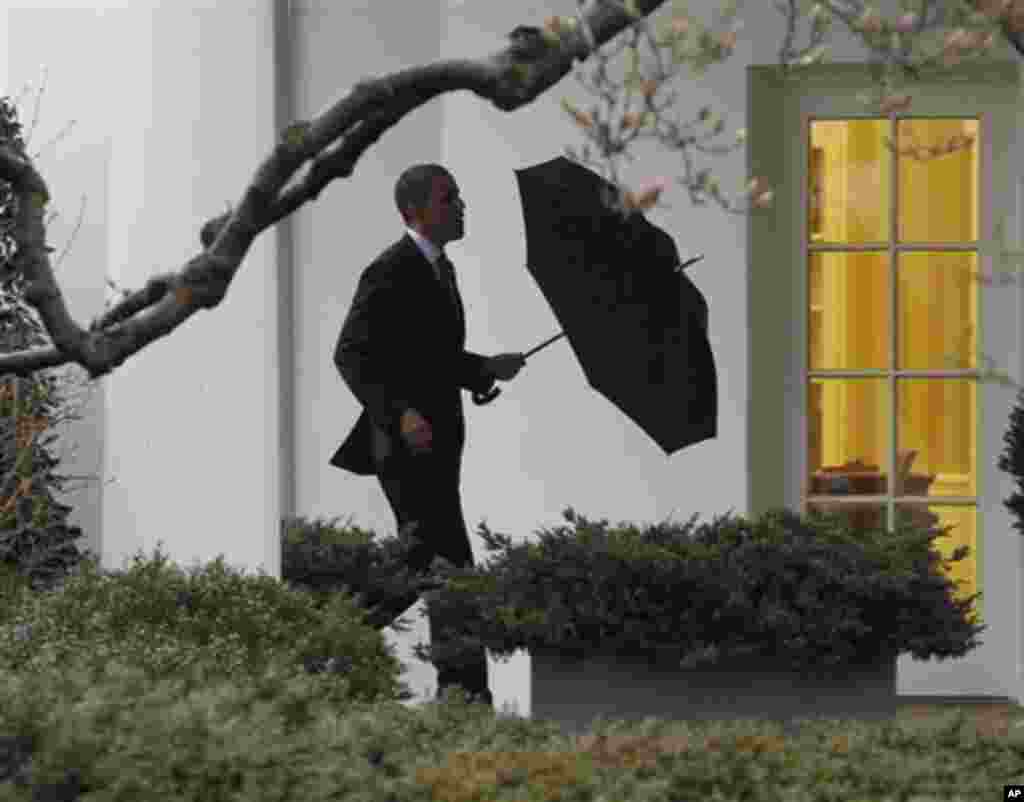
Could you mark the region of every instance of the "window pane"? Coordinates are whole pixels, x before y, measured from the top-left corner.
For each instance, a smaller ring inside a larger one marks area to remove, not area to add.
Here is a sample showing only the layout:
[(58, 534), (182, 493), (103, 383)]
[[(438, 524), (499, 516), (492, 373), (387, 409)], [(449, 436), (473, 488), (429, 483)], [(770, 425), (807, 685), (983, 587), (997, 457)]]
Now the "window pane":
[(974, 276), (977, 269), (976, 253), (947, 253), (909, 253), (901, 255), (898, 262), (898, 351), (900, 368), (925, 370), (964, 369), (977, 367), (976, 338), (978, 318), (978, 284)]
[(871, 531), (883, 528), (883, 523), (885, 519), (885, 510), (882, 505), (872, 504), (835, 504), (809, 503), (807, 507), (808, 512), (836, 515), (844, 519), (854, 531)]
[[(968, 242), (976, 240), (978, 225), (978, 121), (959, 119), (905, 119), (897, 121), (899, 195), (899, 239), (904, 242)], [(964, 146), (949, 153), (942, 150), (952, 138)], [(902, 154), (911, 149), (917, 157)]]
[(810, 123), (808, 206), (809, 210), (808, 229), (811, 241), (835, 243), (889, 242), (890, 172), (890, 153), (884, 144), (884, 137), (890, 136), (891, 125), (887, 119), (872, 120), (817, 120)]
[[(953, 581), (962, 583), (957, 586), (954, 598), (963, 600), (978, 592), (979, 561), (977, 553), (977, 512), (975, 507), (904, 504), (898, 504), (896, 508), (897, 521), (910, 523), (917, 526), (939, 528), (952, 527), (945, 535), (941, 535), (932, 541), (933, 548), (947, 560), (960, 545), (967, 545), (970, 550), (966, 558), (953, 564), (947, 574)], [(980, 613), (981, 599), (975, 602), (975, 607)]]
[(899, 418), (897, 424), (897, 494), (939, 496), (976, 496), (976, 382), (971, 379), (897, 379), (897, 396)]
[(808, 362), (811, 370), (836, 369), (885, 369), (889, 367), (890, 327), (890, 276), (888, 255), (880, 253), (811, 253), (809, 257), (809, 271)]
[(888, 385), (884, 379), (859, 379), (811, 379), (809, 383), (808, 416), (809, 425), (808, 444), (809, 485), (811, 494), (854, 495), (885, 493), (888, 471), (890, 406)]

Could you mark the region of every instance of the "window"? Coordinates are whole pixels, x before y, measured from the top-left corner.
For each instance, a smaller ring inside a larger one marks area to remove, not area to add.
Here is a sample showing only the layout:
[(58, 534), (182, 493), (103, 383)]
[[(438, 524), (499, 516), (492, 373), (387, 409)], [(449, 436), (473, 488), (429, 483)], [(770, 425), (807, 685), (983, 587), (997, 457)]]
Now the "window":
[[(810, 119), (808, 132), (807, 253), (808, 340), (807, 345), (808, 472), (803, 491), (804, 508), (843, 513), (857, 527), (892, 525), (901, 519), (954, 527), (933, 544), (946, 557), (964, 543), (972, 552), (952, 569), (960, 598), (977, 592), (978, 500), (977, 408), (978, 252), (979, 119), (893, 116), (882, 118)], [(947, 153), (939, 147), (956, 136), (961, 148)]]

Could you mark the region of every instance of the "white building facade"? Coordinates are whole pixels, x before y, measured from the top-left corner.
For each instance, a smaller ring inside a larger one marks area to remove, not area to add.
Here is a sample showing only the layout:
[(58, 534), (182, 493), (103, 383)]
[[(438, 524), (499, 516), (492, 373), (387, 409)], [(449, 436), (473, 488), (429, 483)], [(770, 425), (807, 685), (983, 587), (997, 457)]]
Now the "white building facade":
[[(589, 384), (564, 342), (538, 353), (490, 406), (466, 404), (467, 436), (461, 493), (478, 563), (487, 557), (477, 524), (520, 538), (560, 524), (569, 505), (588, 518), (643, 523), (786, 506), (799, 510), (817, 494), (877, 495), (874, 513), (935, 514), (976, 552), (960, 578), (984, 593), (982, 646), (963, 659), (940, 662), (899, 658), (899, 693), (1024, 696), (1024, 545), (1002, 503), (1014, 485), (995, 468), (1015, 391), (970, 378), (980, 349), (1021, 382), (1021, 287), (963, 287), (954, 280), (967, 269), (997, 269), (996, 223), (1006, 226), (1009, 245), (1019, 244), (1018, 61), (1005, 47), (992, 64), (956, 80), (914, 89), (913, 113), (933, 119), (912, 124), (867, 113), (854, 96), (869, 86), (862, 49), (835, 29), (831, 66), (797, 89), (771, 78), (785, 24), (772, 4), (749, 4), (735, 54), (697, 80), (680, 76), (678, 120), (688, 122), (704, 104), (727, 120), (721, 144), (746, 127), (750, 145), (725, 158), (704, 157), (731, 197), (756, 173), (775, 188), (773, 210), (751, 219), (692, 204), (684, 192), (670, 190), (648, 217), (675, 237), (682, 257), (707, 254), (689, 273), (706, 297), (719, 383), (718, 437), (669, 457)], [(466, 91), (444, 96), (409, 115), (360, 159), (354, 174), (256, 240), (220, 308), (202, 313), (101, 380), (85, 419), (67, 430), (78, 451), (63, 470), (102, 478), (65, 499), (108, 570), (158, 544), (184, 567), (223, 556), (230, 565), (280, 576), (280, 522), (283, 516), (335, 517), (384, 534), (395, 533), (394, 519), (376, 479), (339, 472), (326, 462), (359, 415), (359, 405), (332, 366), (332, 350), (362, 270), (403, 232), (392, 198), (395, 178), (413, 162), (440, 162), (452, 170), (467, 205), (466, 237), (449, 248), (466, 308), (468, 349), (485, 354), (528, 350), (560, 329), (526, 268), (524, 230), (513, 170), (551, 158), (582, 141), (558, 104), (564, 96), (586, 109), (593, 102), (571, 75), (530, 106), (507, 114)], [(62, 251), (85, 203), (80, 231), (56, 273), (75, 318), (84, 325), (104, 308), (106, 275), (131, 290), (196, 255), (201, 225), (234, 203), (286, 124), (314, 116), (361, 80), (445, 58), (484, 56), (503, 46), (512, 29), (576, 10), (573, 0), (511, 4), (495, 0), (404, 3), (255, 0), (58, 4), (35, 0), (0, 8), (6, 43), (2, 91), (15, 98), (58, 214), (48, 242)], [(974, 146), (933, 168), (896, 161), (876, 146), (886, 135), (946, 139), (951, 132), (974, 136)], [(494, 699), (529, 713), (528, 657), (491, 665)], [(407, 680), (420, 697), (433, 696), (434, 670), (411, 656), (411, 645), (429, 635), (417, 605), (410, 634), (390, 637), (409, 666)], [(679, 154), (643, 145), (624, 172), (629, 183), (681, 173)], [(915, 508), (888, 494), (887, 474), (906, 492), (943, 498)], [(46, 87), (33, 130), (34, 92), (46, 70)], [(75, 125), (59, 142), (50, 141), (72, 119)], [(696, 15), (712, 25), (714, 5)]]

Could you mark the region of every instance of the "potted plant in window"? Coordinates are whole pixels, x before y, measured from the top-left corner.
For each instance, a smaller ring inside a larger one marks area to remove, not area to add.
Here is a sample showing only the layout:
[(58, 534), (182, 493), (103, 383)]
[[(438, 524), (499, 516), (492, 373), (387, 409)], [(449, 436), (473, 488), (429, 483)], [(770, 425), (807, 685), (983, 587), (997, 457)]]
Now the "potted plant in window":
[[(854, 531), (838, 516), (813, 515), (804, 519), (787, 510), (773, 511), (752, 522), (727, 514), (705, 525), (660, 523), (642, 530), (622, 524), (609, 531), (606, 520), (594, 524), (568, 510), (563, 514), (572, 526), (539, 532), (540, 541), (518, 544), (479, 525), (488, 550), (503, 552), (487, 565), (439, 571), (436, 604), (461, 610), (460, 643), (481, 644), (502, 661), (519, 648), (531, 654), (532, 717), (553, 719), (577, 733), (598, 718), (636, 719), (648, 716), (695, 720), (717, 719), (880, 718), (895, 713), (895, 665), (898, 654), (909, 652), (920, 658), (960, 657), (978, 645), (976, 637), (983, 629), (967, 617), (978, 595), (957, 601), (930, 542), (943, 533), (899, 522), (896, 531)], [(420, 659), (457, 658), (434, 638), (431, 647), (415, 646)], [(968, 551), (961, 546), (947, 562), (962, 560)]]

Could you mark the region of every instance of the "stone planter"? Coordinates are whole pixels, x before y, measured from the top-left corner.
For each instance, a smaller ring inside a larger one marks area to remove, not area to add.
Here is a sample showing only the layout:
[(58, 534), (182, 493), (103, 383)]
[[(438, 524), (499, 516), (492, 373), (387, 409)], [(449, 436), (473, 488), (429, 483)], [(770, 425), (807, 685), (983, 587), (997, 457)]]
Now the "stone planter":
[(556, 720), (567, 734), (580, 734), (591, 729), (592, 720), (599, 715), (638, 722), (648, 716), (669, 720), (753, 719), (789, 721), (819, 717), (878, 721), (896, 714), (896, 655), (881, 659), (871, 666), (835, 668), (828, 674), (803, 676), (777, 660), (764, 658), (743, 658), (694, 669), (681, 668), (675, 660), (653, 664), (643, 657), (603, 656), (576, 658), (545, 651), (531, 654), (531, 719)]

